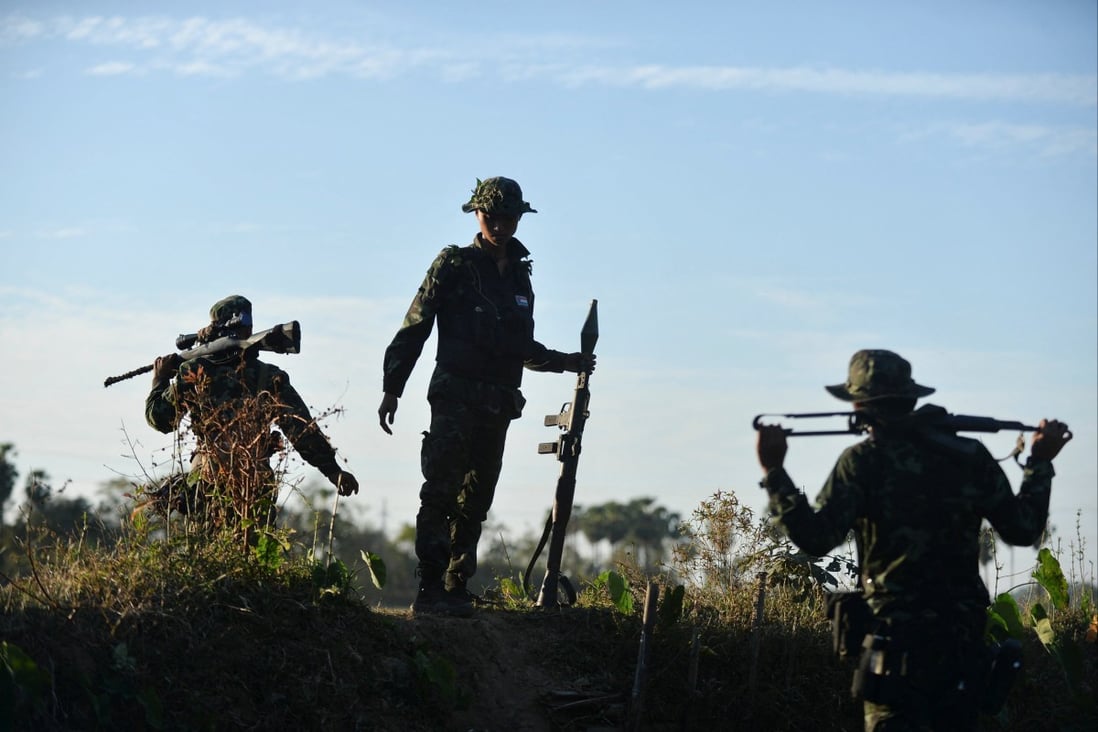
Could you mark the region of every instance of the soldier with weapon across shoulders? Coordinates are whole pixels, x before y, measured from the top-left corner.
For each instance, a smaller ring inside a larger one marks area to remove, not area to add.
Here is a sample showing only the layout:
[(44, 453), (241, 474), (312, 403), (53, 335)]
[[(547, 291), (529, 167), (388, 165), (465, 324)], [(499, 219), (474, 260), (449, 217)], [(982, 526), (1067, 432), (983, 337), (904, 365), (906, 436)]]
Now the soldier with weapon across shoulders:
[(508, 425), (520, 415), (525, 402), (520, 387), (524, 368), (560, 373), (594, 370), (595, 357), (576, 352), (568, 354), (548, 348), (534, 338), (534, 298), (528, 249), (514, 236), (522, 215), (536, 212), (524, 199), (517, 181), (495, 176), (478, 182), (462, 211), (475, 213), (480, 228), (471, 245), (445, 247), (433, 261), (383, 359), (383, 397), (378, 412), (381, 429), (390, 434), (400, 396), (436, 320), (439, 326), (436, 365), (428, 389), (432, 423), (422, 442), (421, 465), (424, 478), (416, 522), (415, 548), (418, 561), (419, 589), (411, 611), (467, 617), (473, 612), (475, 598), (466, 587), (477, 568), (477, 546), (499, 479)]
[[(252, 333), (252, 306), (248, 299), (237, 294), (218, 301), (210, 309), (210, 323), (191, 336), (179, 336), (188, 343), (211, 344), (210, 353), (186, 359), (174, 352), (154, 359), (151, 389), (146, 399), (145, 417), (150, 426), (165, 434), (176, 429), (187, 414), (199, 444), (192, 458), (190, 484), (199, 480), (215, 489), (245, 491), (243, 508), (261, 521), (272, 512), (277, 488), (269, 459), (281, 446), (280, 434), (270, 429), (275, 422), (304, 460), (321, 471), (343, 497), (359, 492), (356, 476), (340, 467), (336, 453), (283, 369), (257, 359), (258, 347), (216, 349), (216, 342), (248, 344)], [(279, 352), (297, 352), (297, 344), (288, 345)]]
[[(944, 409), (928, 404), (914, 411), (916, 400), (935, 391), (912, 380), (910, 363), (888, 350), (860, 350), (851, 357), (847, 383), (825, 387), (834, 396), (849, 403), (870, 424), (868, 438), (844, 450), (812, 507), (783, 467), (787, 449), (787, 431), (776, 425), (760, 425), (756, 452), (765, 476), (761, 484), (769, 493), (770, 513), (797, 546), (812, 556), (824, 556), (854, 530), (860, 570), (860, 592), (846, 615), (863, 618), (846, 629), (851, 637), (836, 650), (861, 653), (851, 692), (864, 703), (865, 730), (978, 730), (980, 711), (994, 712), (988, 693), (993, 688), (991, 655), (983, 639), (989, 595), (979, 573), (979, 533), (985, 518), (1005, 542), (1019, 546), (1037, 543), (1046, 527), (1053, 474), (1052, 461), (1072, 436), (1065, 423), (1041, 419), (1033, 437), (1019, 492), (1015, 495), (1005, 473), (981, 442), (942, 431)], [(831, 614), (837, 629), (844, 624)]]

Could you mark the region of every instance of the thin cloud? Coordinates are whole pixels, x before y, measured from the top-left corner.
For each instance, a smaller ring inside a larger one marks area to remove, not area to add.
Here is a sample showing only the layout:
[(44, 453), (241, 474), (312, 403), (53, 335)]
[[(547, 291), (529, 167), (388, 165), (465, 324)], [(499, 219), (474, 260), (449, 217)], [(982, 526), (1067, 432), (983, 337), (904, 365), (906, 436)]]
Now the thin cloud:
[(89, 233), (84, 229), (77, 227), (63, 227), (58, 229), (41, 230), (36, 233), (37, 238), (45, 239), (58, 240), (77, 238), (86, 236)]
[(1022, 144), (1038, 147), (1044, 153), (1050, 155), (1072, 154), (1083, 152), (1093, 155), (1098, 154), (1098, 131), (1091, 129), (1059, 129), (1036, 125), (1017, 125), (998, 122), (979, 124), (961, 124), (950, 127), (947, 131), (950, 135), (968, 145), (978, 147), (991, 147), (995, 148), (1012, 147)]
[(945, 136), (958, 141), (967, 147), (990, 150), (1015, 148), (1022, 145), (1033, 148), (1043, 155), (1052, 156), (1085, 154), (1091, 156), (1098, 156), (1098, 131), (1092, 128), (1060, 127), (1032, 124), (1015, 124), (999, 121), (989, 121), (978, 123), (959, 123), (932, 126), (927, 128), (907, 132), (903, 137), (910, 140), (916, 140), (937, 136)]
[[(59, 19), (46, 35), (97, 46), (131, 49), (145, 54), (148, 66), (154, 70), (166, 69), (182, 76), (234, 76), (252, 68), (293, 80), (307, 80), (342, 74), (358, 78), (388, 77), (440, 60), (443, 54), (433, 49), (403, 50), (382, 45), (368, 46), (357, 43), (330, 40), (296, 30), (266, 27), (241, 18), (218, 20), (196, 17), (180, 20), (157, 18), (90, 17), (81, 19)], [(28, 38), (27, 32), (15, 27), (10, 32)]]
[(228, 226), (227, 231), (234, 233), (252, 234), (262, 232), (264, 227), (258, 224), (247, 222), (241, 222)]
[(231, 77), (235, 75), (233, 71), (222, 66), (201, 60), (188, 63), (175, 64), (168, 67), (175, 73), (180, 76), (187, 77), (195, 76), (214, 77)]
[(142, 17), (111, 17), (61, 18), (46, 22), (15, 16), (0, 19), (0, 39), (29, 41), (51, 37), (96, 46), (131, 49), (143, 55), (150, 70), (169, 69), (181, 75), (233, 75), (257, 69), (285, 79), (304, 81), (342, 74), (356, 78), (383, 79), (428, 69), (447, 81), (462, 81), (491, 69), (506, 81), (540, 79), (567, 86), (600, 85), (654, 90), (691, 89), (714, 91), (798, 92), (838, 95), (901, 97), (1058, 104), (1087, 107), (1098, 107), (1098, 74), (952, 74), (806, 67), (770, 68), (728, 66), (590, 65), (579, 58), (561, 63), (558, 59), (608, 45), (580, 37), (559, 35), (503, 36), (504, 63), (500, 63), (500, 47), (492, 44), (492, 62), (481, 66), (463, 40), (449, 51), (445, 44), (402, 48), (387, 44), (367, 44), (331, 39), (319, 34), (264, 25), (240, 17), (231, 19)]
[(45, 34), (46, 30), (44, 23), (20, 16), (10, 15), (0, 20), (0, 43), (8, 44), (38, 38)]
[(134, 73), (136, 68), (133, 64), (122, 62), (110, 62), (101, 64), (88, 68), (85, 73), (95, 76), (110, 76), (125, 75)]
[(756, 297), (765, 302), (785, 308), (817, 316), (826, 313), (840, 313), (850, 309), (863, 307), (872, 304), (871, 298), (845, 290), (841, 292), (827, 291), (816, 288), (808, 284), (800, 288), (793, 288), (767, 283), (755, 286), (754, 290)]
[(61, 36), (69, 40), (87, 41), (99, 45), (121, 45), (144, 49), (158, 48), (162, 43), (163, 35), (171, 26), (174, 21), (148, 18), (130, 19), (119, 17), (106, 18), (100, 17), (90, 17), (81, 19), (62, 19), (57, 22), (57, 30)]
[(570, 86), (596, 84), (653, 89), (689, 88), (716, 91), (736, 90), (816, 93), (852, 95), (930, 97), (988, 101), (1042, 102), (1086, 106), (1098, 106), (1098, 75), (1037, 74), (1023, 75), (957, 74), (861, 71), (841, 69), (816, 69), (801, 67), (782, 69), (710, 66), (692, 67), (673, 67), (661, 65), (642, 65), (630, 67), (583, 67), (568, 70), (558, 67), (543, 67), (540, 71)]

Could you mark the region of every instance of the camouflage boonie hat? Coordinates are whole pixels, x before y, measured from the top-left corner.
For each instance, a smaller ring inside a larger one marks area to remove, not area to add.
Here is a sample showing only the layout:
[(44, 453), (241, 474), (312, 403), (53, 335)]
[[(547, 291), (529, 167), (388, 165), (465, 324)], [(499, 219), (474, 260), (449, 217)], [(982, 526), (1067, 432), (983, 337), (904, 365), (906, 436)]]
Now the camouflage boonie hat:
[(894, 352), (883, 350), (860, 350), (853, 355), (850, 361), (847, 382), (843, 384), (825, 386), (826, 390), (839, 399), (852, 402), (866, 402), (889, 397), (916, 398), (927, 396), (935, 392), (934, 388), (919, 385), (911, 378), (911, 364)]
[(232, 295), (220, 300), (211, 307), (210, 312), (210, 317), (211, 323), (217, 324), (226, 322), (235, 315), (245, 315), (249, 325), (251, 321), (252, 305), (248, 299), (239, 295)]
[(479, 178), (468, 202), (462, 205), (462, 211), (468, 213), (477, 210), (481, 210), (489, 214), (508, 216), (518, 216), (525, 213), (536, 213), (529, 203), (523, 200), (522, 190), (517, 182), (511, 179), (503, 177), (494, 177), (481, 181)]

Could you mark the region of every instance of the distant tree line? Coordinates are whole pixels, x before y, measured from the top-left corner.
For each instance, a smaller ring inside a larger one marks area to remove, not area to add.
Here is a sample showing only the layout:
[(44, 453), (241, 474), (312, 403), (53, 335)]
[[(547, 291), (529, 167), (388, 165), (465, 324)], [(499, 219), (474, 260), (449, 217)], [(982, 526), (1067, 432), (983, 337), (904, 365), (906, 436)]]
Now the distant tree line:
[[(0, 571), (6, 578), (22, 575), (29, 569), (27, 552), (37, 543), (78, 539), (92, 545), (108, 545), (118, 540), (135, 506), (130, 498), (139, 486), (122, 476), (100, 484), (100, 502), (96, 506), (83, 496), (65, 496), (65, 485), (56, 488), (49, 473), (39, 467), (28, 472), (23, 483), (25, 499), (10, 516), (2, 511), (18, 484), (19, 474), (14, 462), (17, 452), (13, 443), (0, 443)], [(293, 494), (282, 499), (278, 525), (293, 532), (295, 551), (309, 552), (318, 562), (342, 561), (346, 566), (361, 571), (357, 580), (365, 602), (395, 606), (412, 602), (416, 589), (413, 523), (404, 523), (392, 537), (339, 512), (333, 519), (334, 492), (329, 485), (313, 481), (293, 490)], [(571, 536), (583, 535), (591, 550), (582, 556), (575, 540), (567, 541), (563, 567), (574, 580), (590, 579), (621, 561), (655, 574), (679, 538), (679, 515), (656, 503), (655, 498), (641, 497), (622, 503), (614, 501), (588, 506), (575, 505), (568, 529)], [(504, 577), (519, 581), (540, 537), (527, 535), (504, 540), (505, 526), (485, 526), (486, 542), (482, 543), (476, 586), (482, 590)], [(373, 586), (360, 558), (363, 551), (380, 555), (387, 566), (387, 584), (382, 591)]]

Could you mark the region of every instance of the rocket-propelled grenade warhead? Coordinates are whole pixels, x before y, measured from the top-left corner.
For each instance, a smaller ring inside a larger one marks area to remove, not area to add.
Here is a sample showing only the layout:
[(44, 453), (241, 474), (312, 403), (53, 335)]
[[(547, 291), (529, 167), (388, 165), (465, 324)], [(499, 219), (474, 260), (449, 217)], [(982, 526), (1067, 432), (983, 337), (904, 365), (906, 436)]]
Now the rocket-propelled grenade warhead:
[(598, 339), (598, 328), (597, 299), (592, 299), (587, 317), (581, 330), (581, 352), (585, 355), (593, 355), (595, 346)]

